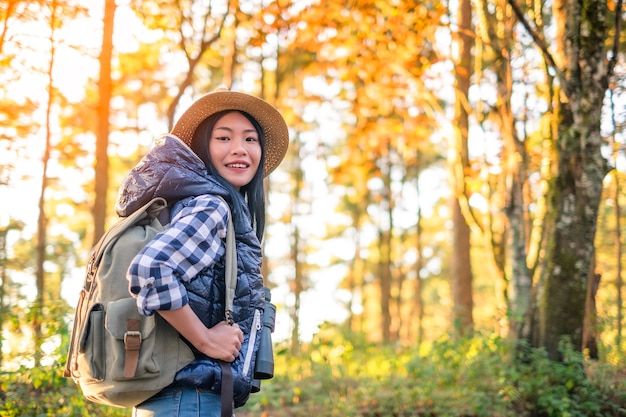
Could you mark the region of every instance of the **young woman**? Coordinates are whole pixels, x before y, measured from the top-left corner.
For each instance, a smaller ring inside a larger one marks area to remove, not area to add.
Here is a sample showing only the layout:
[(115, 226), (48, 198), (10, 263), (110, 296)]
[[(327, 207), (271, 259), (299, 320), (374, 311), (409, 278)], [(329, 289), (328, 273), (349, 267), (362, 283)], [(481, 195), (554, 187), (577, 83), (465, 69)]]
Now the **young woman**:
[[(260, 273), (262, 257), (260, 242), (264, 232), (265, 202), (263, 180), (284, 158), (289, 141), (286, 123), (280, 113), (265, 101), (247, 94), (227, 91), (216, 91), (199, 99), (181, 117), (170, 133), (157, 139), (156, 145), (128, 175), (120, 189), (116, 209), (119, 215), (126, 216), (156, 196), (164, 197), (172, 207), (169, 228), (158, 236), (135, 257), (128, 272), (131, 293), (136, 296), (139, 311), (145, 315), (160, 314), (175, 328), (194, 351), (195, 359), (177, 373), (174, 384), (133, 409), (133, 415), (138, 417), (157, 416), (220, 416), (221, 362), (230, 362), (234, 384), (234, 407), (243, 406), (250, 393), (259, 338), (255, 336), (260, 323), (264, 305), (263, 278)], [(225, 236), (229, 214), (233, 218), (238, 259), (238, 273), (233, 312), (235, 325), (224, 322), (225, 281), (224, 270)]]

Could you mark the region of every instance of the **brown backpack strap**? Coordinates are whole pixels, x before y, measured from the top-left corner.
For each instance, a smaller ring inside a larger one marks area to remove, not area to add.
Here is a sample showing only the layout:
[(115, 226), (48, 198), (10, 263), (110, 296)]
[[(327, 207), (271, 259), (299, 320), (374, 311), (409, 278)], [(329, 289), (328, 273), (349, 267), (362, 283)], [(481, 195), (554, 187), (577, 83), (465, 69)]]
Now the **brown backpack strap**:
[(125, 357), (124, 378), (131, 378), (135, 376), (139, 358), (139, 353), (141, 346), (142, 339), (141, 332), (141, 322), (137, 319), (127, 319), (127, 330), (124, 335)]

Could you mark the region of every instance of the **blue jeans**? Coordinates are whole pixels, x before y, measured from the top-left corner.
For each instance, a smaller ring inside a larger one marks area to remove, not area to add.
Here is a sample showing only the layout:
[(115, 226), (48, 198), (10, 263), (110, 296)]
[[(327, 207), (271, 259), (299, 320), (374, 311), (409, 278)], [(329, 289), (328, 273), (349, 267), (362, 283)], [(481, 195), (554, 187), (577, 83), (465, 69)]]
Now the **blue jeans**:
[(221, 400), (220, 395), (205, 390), (185, 387), (169, 387), (134, 408), (132, 417), (221, 417)]

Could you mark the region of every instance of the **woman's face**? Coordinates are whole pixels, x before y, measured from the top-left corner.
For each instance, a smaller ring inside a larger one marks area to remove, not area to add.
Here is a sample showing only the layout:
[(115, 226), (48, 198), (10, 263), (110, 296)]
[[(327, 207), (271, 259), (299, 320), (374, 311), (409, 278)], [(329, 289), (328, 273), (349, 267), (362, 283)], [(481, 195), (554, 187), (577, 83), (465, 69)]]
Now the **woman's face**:
[(258, 169), (262, 156), (262, 152), (258, 133), (250, 121), (240, 112), (234, 111), (226, 114), (217, 121), (213, 129), (209, 142), (209, 152), (212, 165), (222, 177), (237, 189), (250, 183)]

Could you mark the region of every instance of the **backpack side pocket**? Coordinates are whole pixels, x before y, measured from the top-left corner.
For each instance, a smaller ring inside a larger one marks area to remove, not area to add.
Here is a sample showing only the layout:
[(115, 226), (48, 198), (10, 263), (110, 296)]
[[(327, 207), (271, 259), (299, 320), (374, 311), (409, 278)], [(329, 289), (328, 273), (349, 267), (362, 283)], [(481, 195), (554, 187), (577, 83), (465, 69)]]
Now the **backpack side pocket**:
[(90, 364), (93, 377), (97, 380), (103, 380), (105, 377), (105, 347), (104, 324), (105, 312), (101, 309), (93, 309), (90, 313), (89, 319), (90, 323), (90, 342), (92, 347), (88, 351), (93, 352), (93, 357), (87, 358)]
[(82, 329), (79, 346), (76, 359), (77, 365), (72, 374), (76, 377), (81, 377), (86, 378), (91, 381), (102, 381), (106, 377), (105, 372), (105, 360), (104, 353), (105, 349), (104, 320), (105, 313), (101, 304), (94, 304), (87, 315), (87, 319)]

